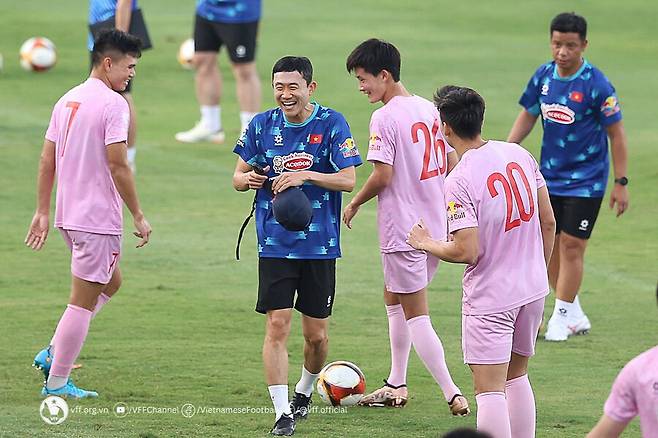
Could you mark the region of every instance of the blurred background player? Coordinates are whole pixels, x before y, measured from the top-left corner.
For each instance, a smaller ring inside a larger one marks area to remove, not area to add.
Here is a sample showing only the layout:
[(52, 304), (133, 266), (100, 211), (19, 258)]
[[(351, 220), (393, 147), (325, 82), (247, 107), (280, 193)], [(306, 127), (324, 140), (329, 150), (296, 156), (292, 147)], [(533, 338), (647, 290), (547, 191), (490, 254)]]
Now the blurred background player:
[(533, 355), (545, 299), (550, 290), (546, 270), (555, 237), (555, 223), (545, 182), (532, 155), (519, 145), (482, 139), (481, 132), (485, 109), (484, 99), (473, 90), (461, 87), (435, 100), (443, 122), (442, 128), (445, 138), (456, 150), (461, 159), (445, 180), (448, 227), (455, 240), (433, 239), (430, 228), (422, 219), (411, 230), (407, 242), (416, 249), (428, 252), (446, 261), (467, 264), (463, 280), (462, 319), (462, 345), (465, 361), (472, 369), (477, 405), (477, 428), (489, 433), (495, 438), (529, 438), (535, 436), (536, 415), (534, 394), (527, 374), (528, 358)]
[(236, 91), (240, 111), (241, 133), (245, 129), (253, 116), (261, 109), (261, 86), (255, 62), (256, 44), (259, 21), (261, 16), (261, 0), (238, 0), (234, 1), (216, 0), (198, 0), (194, 28), (195, 55), (193, 62), (196, 70), (195, 79), (197, 100), (200, 106), (201, 119), (191, 130), (177, 133), (175, 137), (179, 142), (190, 143), (209, 141), (220, 144), (226, 140), (222, 125), (220, 101), (222, 92), (222, 79), (217, 63), (217, 55), (223, 44), (227, 48), (236, 84)]
[[(296, 419), (305, 418), (309, 413), (313, 388), (328, 353), (328, 324), (334, 302), (336, 260), (340, 255), (340, 216), (342, 191), (352, 191), (355, 183), (355, 167), (362, 163), (347, 122), (341, 114), (310, 100), (317, 85), (313, 78), (313, 68), (308, 58), (287, 56), (278, 60), (272, 69), (272, 84), (277, 108), (256, 115), (238, 141), (233, 151), (239, 155), (233, 178), (233, 186), (237, 191), (258, 190), (256, 201), (256, 224), (259, 254), (259, 281), (257, 311), (266, 315), (266, 330), (263, 353), (266, 380), (276, 414), (275, 424), (271, 432), (275, 435), (293, 435)], [(272, 196), (299, 185), (314, 207), (312, 221), (305, 231), (288, 231), (273, 218)], [(289, 335), (293, 307), (302, 314), (302, 327), (304, 338), (304, 363), (300, 380), (295, 387), (293, 401), (288, 402), (288, 364), (287, 341)], [(261, 189), (268, 178), (272, 178), (272, 190)], [(252, 169), (263, 168), (267, 174), (262, 176)]]
[[(643, 438), (658, 437), (658, 345), (641, 354), (629, 362), (620, 372), (613, 385), (612, 390), (604, 406), (604, 414), (598, 423), (586, 438), (616, 438), (620, 436), (627, 425), (633, 418), (639, 415), (640, 419), (640, 426)], [(658, 302), (658, 287), (655, 295)]]
[[(110, 19), (114, 16), (115, 28), (125, 32), (129, 31), (132, 15), (138, 8), (137, 0), (89, 0), (89, 25), (92, 26)], [(135, 172), (136, 168), (135, 162), (136, 150), (135, 144), (137, 127), (136, 123), (136, 113), (134, 105), (134, 101), (131, 94), (132, 80), (121, 93), (128, 103), (130, 112), (130, 124), (127, 143), (127, 153), (128, 161), (132, 171)], [(91, 55), (93, 50), (94, 42), (94, 35), (89, 31), (88, 38), (88, 49)]]
[(140, 43), (137, 38), (117, 30), (103, 31), (96, 41), (93, 51), (93, 68), (88, 79), (65, 94), (55, 105), (45, 137), (38, 174), (37, 205), (25, 242), (31, 249), (40, 250), (46, 242), (49, 230), (50, 197), (56, 176), (57, 184), (55, 227), (59, 229), (71, 252), (72, 287), (69, 303), (59, 322), (49, 347), (37, 355), (34, 364), (42, 369), (47, 379), (41, 394), (80, 398), (97, 397), (98, 393), (77, 388), (69, 377), (73, 365), (83, 346), (91, 320), (119, 289), (121, 282), (119, 265), (123, 227), (122, 203), (126, 204), (132, 215), (137, 231), (133, 233), (141, 239), (138, 248), (148, 243), (151, 228), (140, 207), (133, 176), (127, 160), (127, 142), (130, 116), (128, 104), (117, 92), (123, 91), (135, 74), (135, 67), (140, 54)]
[(605, 191), (609, 171), (608, 138), (610, 138), (615, 180), (609, 203), (610, 209), (615, 206), (618, 217), (628, 208), (629, 198), (627, 188), (627, 142), (621, 113), (615, 90), (603, 73), (582, 57), (588, 43), (586, 38), (587, 24), (584, 18), (573, 13), (561, 13), (553, 19), (550, 26), (550, 32), (553, 61), (540, 66), (530, 80), (519, 102), (523, 107), (508, 136), (510, 142), (521, 143), (531, 131), (539, 115), (542, 115), (543, 135), (541, 154), (541, 170), (546, 180), (557, 224), (555, 249), (549, 267), (549, 281), (556, 294), (555, 306), (544, 337), (550, 341), (565, 341), (570, 335), (588, 332), (592, 325), (579, 304), (578, 293), (583, 277), (584, 254), (596, 220)]
[(400, 81), (400, 53), (391, 43), (371, 38), (357, 46), (348, 57), (346, 63), (347, 70), (354, 73), (359, 83), (359, 90), (367, 96), (371, 104), (381, 102), (385, 105), (374, 112), (371, 117), (368, 158), (373, 164), (373, 171), (362, 188), (344, 209), (343, 220), (348, 227), (362, 205), (377, 195), (378, 201), (378, 225), (384, 275), (384, 300), (389, 323), (389, 335), (391, 350), (391, 371), (383, 387), (364, 397), (360, 403), (367, 405), (403, 406), (408, 398), (406, 379), (408, 358), (412, 344), (421, 359), (440, 387), (454, 415), (468, 414), (468, 403), (452, 380), (445, 361), (443, 346), (431, 323), (427, 299), (427, 287), (434, 275), (438, 265), (438, 258), (412, 248), (406, 243), (406, 234), (420, 216), (431, 220), (433, 234), (444, 239), (446, 234), (446, 215), (444, 205), (444, 182), (446, 174), (457, 163), (457, 155), (444, 141), (440, 132), (439, 114), (432, 103), (421, 97), (410, 94)]

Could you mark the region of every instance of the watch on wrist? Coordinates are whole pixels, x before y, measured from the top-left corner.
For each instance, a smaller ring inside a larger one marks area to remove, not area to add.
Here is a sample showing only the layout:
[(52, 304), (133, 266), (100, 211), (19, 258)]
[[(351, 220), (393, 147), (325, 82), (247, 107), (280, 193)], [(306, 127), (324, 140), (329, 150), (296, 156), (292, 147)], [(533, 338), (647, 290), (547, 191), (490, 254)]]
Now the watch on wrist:
[(623, 176), (614, 180), (615, 183), (621, 185), (621, 186), (625, 186), (627, 185), (629, 181), (627, 177)]

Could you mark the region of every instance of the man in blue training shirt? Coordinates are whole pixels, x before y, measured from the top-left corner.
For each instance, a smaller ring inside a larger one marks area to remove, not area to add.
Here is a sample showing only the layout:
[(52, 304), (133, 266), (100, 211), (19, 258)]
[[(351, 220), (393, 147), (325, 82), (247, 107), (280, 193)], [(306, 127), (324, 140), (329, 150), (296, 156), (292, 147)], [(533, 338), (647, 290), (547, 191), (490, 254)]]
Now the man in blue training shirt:
[[(340, 219), (342, 191), (352, 192), (355, 184), (355, 168), (362, 162), (346, 121), (341, 114), (310, 100), (317, 85), (312, 78), (312, 65), (308, 58), (287, 56), (277, 61), (272, 69), (272, 84), (277, 108), (255, 115), (233, 149), (239, 156), (233, 178), (233, 186), (237, 191), (258, 190), (256, 198), (256, 223), (259, 258), (259, 284), (256, 311), (267, 315), (266, 331), (263, 353), (266, 380), (276, 414), (276, 421), (271, 433), (275, 435), (293, 435), (296, 419), (305, 418), (309, 412), (313, 387), (328, 353), (328, 318), (331, 314), (335, 290), (335, 261), (340, 255)], [(312, 220), (307, 229), (297, 232), (289, 231), (275, 220), (272, 209), (272, 197), (287, 189), (300, 187), (309, 199), (313, 208)], [(286, 344), (290, 328), (293, 305), (302, 315), (302, 325), (305, 341), (303, 375), (295, 387), (293, 400), (288, 404), (288, 364)], [(271, 179), (271, 191), (262, 185)], [(264, 169), (266, 175), (261, 175), (252, 169)]]
[(627, 141), (615, 89), (602, 72), (582, 57), (588, 43), (586, 38), (587, 24), (584, 18), (574, 13), (561, 13), (551, 21), (550, 30), (553, 61), (539, 67), (529, 82), (519, 102), (523, 107), (508, 136), (508, 142), (519, 143), (531, 132), (537, 118), (541, 113), (544, 132), (541, 151), (541, 171), (546, 180), (557, 224), (555, 246), (549, 267), (549, 281), (556, 294), (555, 307), (544, 338), (550, 341), (565, 341), (570, 335), (588, 332), (591, 326), (579, 303), (577, 294), (582, 281), (585, 248), (595, 223), (605, 191), (609, 170), (608, 141), (610, 137), (614, 174), (614, 184), (609, 203), (610, 208), (616, 207), (617, 216), (622, 215), (629, 205), (627, 169)]
[(241, 130), (245, 129), (252, 117), (260, 110), (261, 100), (261, 86), (255, 62), (256, 44), (259, 21), (261, 16), (261, 0), (197, 0), (197, 4), (194, 31), (195, 54), (193, 63), (195, 67), (196, 96), (200, 107), (201, 119), (193, 128), (175, 135), (176, 140), (186, 143), (203, 142), (207, 141), (220, 144), (226, 139), (222, 126), (220, 101), (222, 88), (222, 79), (217, 64), (217, 55), (222, 46), (226, 45), (236, 83), (236, 92), (240, 109)]
[[(132, 14), (138, 7), (137, 0), (89, 0), (89, 14), (88, 19), (89, 25), (93, 25), (115, 17), (115, 28), (125, 32), (129, 32)], [(120, 93), (125, 98), (129, 105), (130, 115), (130, 121), (127, 144), (128, 149), (127, 151), (129, 164), (134, 174), (136, 167), (135, 163), (136, 149), (135, 145), (136, 137), (136, 117), (134, 103), (131, 93), (132, 83), (132, 79), (125, 90)], [(94, 37), (90, 31), (88, 34), (88, 48), (90, 56), (94, 46)]]

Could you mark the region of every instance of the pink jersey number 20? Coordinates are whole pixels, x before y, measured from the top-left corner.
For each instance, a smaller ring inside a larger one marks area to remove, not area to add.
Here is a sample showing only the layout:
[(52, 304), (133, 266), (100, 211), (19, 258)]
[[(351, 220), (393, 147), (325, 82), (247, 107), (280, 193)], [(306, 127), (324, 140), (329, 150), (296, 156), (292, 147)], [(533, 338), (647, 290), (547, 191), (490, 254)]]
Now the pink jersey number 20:
[[(521, 221), (528, 223), (534, 214), (534, 201), (529, 182), (523, 170), (519, 164), (515, 162), (509, 162), (506, 168), (507, 178), (502, 174), (497, 172), (490, 175), (487, 180), (487, 186), (492, 199), (499, 194), (495, 186), (495, 182), (499, 181), (505, 193), (506, 206), (507, 214), (506, 212), (505, 232), (509, 231), (521, 225)], [(514, 177), (514, 170), (518, 173), (522, 181), (526, 191), (530, 205), (529, 211), (527, 213), (516, 181)], [(519, 218), (512, 220), (513, 206), (515, 201), (519, 214)], [(511, 199), (513, 194), (514, 200)]]

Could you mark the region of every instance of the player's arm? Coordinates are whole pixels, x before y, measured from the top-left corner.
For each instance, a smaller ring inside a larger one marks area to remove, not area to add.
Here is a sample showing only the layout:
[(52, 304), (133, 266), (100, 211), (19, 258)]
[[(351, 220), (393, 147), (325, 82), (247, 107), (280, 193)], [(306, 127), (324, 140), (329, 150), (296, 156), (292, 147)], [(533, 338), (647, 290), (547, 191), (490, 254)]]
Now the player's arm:
[(457, 151), (453, 151), (447, 154), (447, 160), (448, 168), (447, 173), (450, 173), (452, 170), (457, 164), (459, 160), (459, 158), (456, 152)]
[(454, 239), (448, 242), (440, 241), (432, 239), (429, 231), (422, 219), (415, 225), (414, 225), (408, 236), (407, 243), (416, 249), (428, 252), (441, 259), (448, 262), (457, 263), (476, 264), (479, 253), (479, 244), (477, 227), (472, 227), (460, 229), (453, 233)]
[(325, 173), (310, 171), (286, 172), (273, 179), (272, 189), (275, 194), (295, 186), (300, 186), (306, 182), (334, 191), (340, 191), (351, 192), (354, 188), (356, 180), (355, 166), (348, 166), (335, 173)]
[(108, 163), (112, 178), (119, 194), (133, 216), (134, 224), (137, 230), (133, 234), (141, 239), (137, 246), (138, 248), (147, 244), (152, 230), (141, 209), (135, 184), (134, 178), (127, 159), (127, 147), (126, 142), (121, 142), (113, 143), (106, 146)]
[(115, 16), (115, 28), (128, 33), (130, 25), (132, 10), (132, 0), (118, 0), (116, 5)]
[[(254, 168), (246, 162), (240, 157), (238, 157), (232, 181), (234, 189), (238, 191), (246, 191), (250, 189), (260, 189), (268, 178), (266, 175), (261, 175), (254, 171)], [(266, 173), (269, 169), (268, 165), (264, 170)]]
[(46, 139), (44, 142), (40, 159), (37, 181), (37, 201), (36, 210), (32, 220), (24, 242), (30, 247), (35, 250), (40, 250), (46, 241), (49, 230), (49, 216), (51, 196), (54, 183), (55, 171), (55, 143)]
[(627, 423), (618, 422), (612, 419), (605, 414), (601, 418), (597, 424), (587, 436), (586, 438), (615, 438), (619, 437), (625, 428)]
[[(607, 133), (610, 138), (614, 177), (616, 179), (627, 176), (627, 158), (628, 154), (627, 143), (627, 139), (622, 121), (621, 120), (607, 127)], [(619, 184), (615, 183), (610, 196), (609, 207), (614, 208), (615, 204), (617, 205), (616, 212), (618, 217), (628, 209), (629, 201), (627, 186), (623, 186)]]
[(364, 185), (345, 208), (343, 212), (343, 221), (347, 227), (351, 229), (351, 222), (353, 218), (357, 213), (361, 205), (367, 202), (371, 199), (376, 196), (385, 188), (389, 185), (393, 175), (393, 166), (379, 161), (374, 161), (373, 171), (368, 178)]
[(552, 207), (550, 201), (548, 190), (546, 186), (543, 186), (538, 189), (538, 204), (539, 218), (542, 237), (544, 254), (546, 265), (548, 266), (554, 246), (556, 223)]
[(507, 140), (508, 142), (520, 144), (528, 135), (532, 130), (537, 120), (538, 116), (532, 114), (525, 109), (522, 109), (516, 119), (508, 136)]

